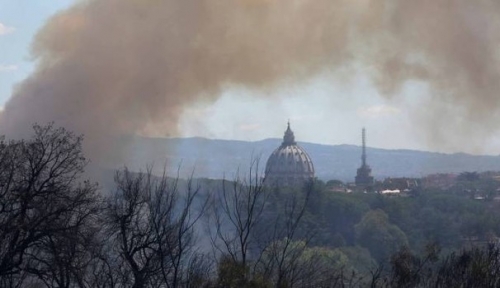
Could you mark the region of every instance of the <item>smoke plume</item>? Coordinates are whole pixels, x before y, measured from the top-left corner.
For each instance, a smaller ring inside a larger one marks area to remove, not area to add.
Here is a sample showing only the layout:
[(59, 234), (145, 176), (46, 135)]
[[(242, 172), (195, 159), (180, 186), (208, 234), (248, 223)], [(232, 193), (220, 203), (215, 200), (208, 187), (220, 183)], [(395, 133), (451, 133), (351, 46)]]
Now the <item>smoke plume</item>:
[[(255, 88), (274, 87), (313, 76), (323, 71), (356, 66), (368, 72), (384, 97), (395, 97), (407, 80), (415, 80), (427, 83), (431, 97), (424, 102), (425, 106), (415, 114), (424, 125), (430, 139), (441, 143), (451, 135), (448, 130), (457, 129), (461, 133), (485, 137), (497, 129), (490, 123), (498, 123), (500, 102), (500, 69), (498, 58), (500, 2), (492, 0), (422, 0), (418, 1), (374, 0), (88, 0), (78, 2), (73, 7), (54, 16), (39, 32), (33, 44), (33, 56), (37, 63), (36, 71), (19, 85), (0, 116), (0, 129), (6, 133), (21, 133), (30, 129), (32, 123), (54, 122), (85, 135), (92, 155), (118, 148), (119, 135), (164, 131), (165, 135), (176, 135), (178, 119), (185, 108), (198, 101), (213, 102), (225, 86), (234, 84)], [(447, 124), (436, 125), (439, 120)]]

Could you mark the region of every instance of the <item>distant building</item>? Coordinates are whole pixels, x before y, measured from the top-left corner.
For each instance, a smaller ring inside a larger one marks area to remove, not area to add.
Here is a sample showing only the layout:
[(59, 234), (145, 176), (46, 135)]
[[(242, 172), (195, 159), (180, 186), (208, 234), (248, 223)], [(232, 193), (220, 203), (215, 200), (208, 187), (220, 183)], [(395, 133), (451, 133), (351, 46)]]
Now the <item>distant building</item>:
[(383, 190), (379, 192), (380, 194), (389, 195), (399, 195), (401, 192), (401, 190), (397, 189), (392, 190), (386, 189), (387, 190)]
[(362, 157), (361, 155), (362, 162), (361, 167), (357, 169), (357, 174), (355, 178), (355, 182), (356, 186), (369, 186), (373, 184), (374, 183), (374, 179), (371, 175), (371, 169), (369, 165), (367, 164), (366, 159), (366, 137), (365, 128), (363, 128), (362, 131)]
[(457, 183), (457, 176), (456, 174), (448, 173), (440, 173), (438, 174), (434, 174), (428, 175), (422, 179), (422, 186), (425, 188), (429, 188), (448, 189), (453, 186)]
[(294, 134), (290, 127), (289, 121), (284, 135), (282, 144), (271, 154), (266, 164), (264, 184), (271, 186), (299, 186), (314, 178), (314, 168), (312, 160), (303, 148), (298, 145), (295, 140)]
[(380, 194), (397, 195), (407, 195), (414, 192), (418, 191), (418, 190), (421, 185), (421, 180), (417, 178), (409, 178), (404, 177), (400, 178), (388, 178), (384, 179), (384, 181), (377, 183), (376, 188)]

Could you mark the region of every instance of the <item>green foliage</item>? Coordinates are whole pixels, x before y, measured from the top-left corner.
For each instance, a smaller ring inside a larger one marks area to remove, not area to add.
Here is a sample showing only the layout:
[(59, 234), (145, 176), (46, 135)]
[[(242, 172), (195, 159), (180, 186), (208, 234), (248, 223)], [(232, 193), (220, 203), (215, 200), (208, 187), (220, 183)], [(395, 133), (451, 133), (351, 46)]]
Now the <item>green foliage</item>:
[(338, 249), (343, 252), (347, 257), (349, 261), (350, 266), (345, 268), (346, 272), (351, 270), (358, 274), (363, 275), (369, 275), (370, 271), (374, 270), (377, 266), (377, 262), (372, 257), (370, 253), (366, 248), (359, 246), (345, 246)]
[(352, 271), (352, 266), (346, 254), (341, 249), (331, 249), (324, 247), (309, 247), (305, 241), (291, 241), (288, 239), (283, 239), (272, 243), (266, 248), (258, 264), (258, 270), (263, 274), (269, 275), (269, 279), (274, 283), (276, 287), (324, 287), (325, 283), (329, 283), (339, 275), (339, 271), (347, 270)]
[(483, 246), (451, 253), (443, 256), (438, 246), (433, 244), (427, 246), (425, 251), (421, 253), (414, 253), (406, 247), (402, 249), (391, 257), (391, 271), (386, 275), (378, 275), (378, 279), (372, 283), (372, 287), (464, 287), (499, 287), (500, 283), (500, 250), (498, 246), (492, 245)]
[(367, 248), (373, 257), (375, 259), (380, 263), (389, 259), (390, 255), (396, 252), (399, 247), (408, 245), (408, 241), (404, 232), (395, 225), (391, 224), (386, 213), (379, 209), (373, 210), (367, 213), (360, 222), (355, 227), (357, 242), (362, 246)]
[[(369, 206), (365, 203), (356, 199), (351, 195), (338, 193), (331, 193), (326, 195), (323, 204), (323, 209), (317, 209), (322, 212), (322, 215), (325, 227), (328, 227), (329, 231), (328, 237), (332, 239), (337, 233), (342, 236), (345, 241), (348, 245), (353, 245), (355, 242), (355, 236), (354, 225), (359, 222), (365, 213), (369, 210)], [(329, 242), (330, 240), (325, 241)]]
[(218, 268), (218, 279), (216, 287), (221, 288), (263, 288), (272, 287), (270, 282), (265, 280), (264, 278), (259, 275), (251, 275), (249, 267), (241, 263), (233, 261), (231, 257), (227, 257), (223, 256), (219, 261)]
[(346, 241), (343, 236), (339, 233), (336, 233), (331, 239), (330, 244), (331, 242), (331, 246), (336, 247), (341, 247), (346, 246)]
[[(500, 183), (493, 177), (485, 177), (481, 175), (478, 179), (471, 176), (471, 181), (458, 181), (456, 185), (445, 191), (434, 189), (422, 189), (406, 197), (388, 197), (384, 195), (372, 193), (340, 193), (329, 190), (329, 185), (339, 184), (332, 180), (325, 184), (320, 182), (311, 193), (304, 222), (317, 233), (310, 243), (311, 245), (345, 249), (350, 247), (361, 246), (367, 248), (369, 259), (375, 258), (377, 262), (389, 260), (391, 254), (399, 249), (399, 245), (407, 245), (413, 251), (423, 251), (427, 243), (439, 243), (445, 254), (460, 248), (493, 240), (500, 234), (500, 202), (492, 200)], [(490, 191), (485, 200), (478, 200), (462, 192), (467, 189), (474, 191)], [(357, 255), (347, 255), (357, 271), (365, 271), (363, 265), (351, 259)], [(275, 201), (279, 202), (279, 196)]]

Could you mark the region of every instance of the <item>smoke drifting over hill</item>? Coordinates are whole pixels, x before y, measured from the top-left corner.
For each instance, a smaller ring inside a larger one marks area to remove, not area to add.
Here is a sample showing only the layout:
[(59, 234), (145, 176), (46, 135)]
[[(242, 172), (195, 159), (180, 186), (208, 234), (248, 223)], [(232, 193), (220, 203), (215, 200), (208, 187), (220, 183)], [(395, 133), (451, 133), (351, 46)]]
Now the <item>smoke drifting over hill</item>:
[[(0, 116), (0, 127), (3, 133), (18, 134), (29, 130), (33, 122), (45, 123), (50, 121), (85, 134), (89, 151), (95, 156), (111, 148), (119, 150), (113, 137), (125, 134), (165, 131), (163, 134), (176, 135), (178, 118), (186, 107), (198, 101), (213, 102), (226, 85), (235, 84), (255, 88), (277, 87), (291, 81), (305, 79), (323, 71), (356, 66), (366, 70), (384, 96), (393, 97), (407, 80), (420, 80), (428, 83), (430, 95), (425, 107), (417, 115), (431, 138), (438, 142), (450, 135), (447, 129), (481, 138), (497, 129), (490, 123), (498, 123), (500, 102), (500, 68), (498, 55), (500, 16), (499, 1), (437, 0), (406, 1), (386, 0), (175, 0), (84, 0), (53, 17), (38, 34), (33, 44), (33, 57), (38, 61), (36, 71), (19, 85)], [(447, 121), (446, 125), (435, 125), (436, 121)]]

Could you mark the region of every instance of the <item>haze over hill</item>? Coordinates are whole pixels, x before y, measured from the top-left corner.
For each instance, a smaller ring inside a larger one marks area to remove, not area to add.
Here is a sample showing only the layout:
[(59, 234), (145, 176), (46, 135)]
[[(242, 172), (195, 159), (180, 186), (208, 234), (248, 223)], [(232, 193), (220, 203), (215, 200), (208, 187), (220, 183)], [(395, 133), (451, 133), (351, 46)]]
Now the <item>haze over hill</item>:
[[(157, 170), (166, 162), (172, 175), (180, 165), (181, 178), (194, 171), (194, 176), (219, 179), (224, 177), (232, 179), (239, 167), (241, 176), (247, 176), (251, 157), (260, 157), (259, 170), (263, 171), (268, 157), (281, 143), (282, 139), (267, 139), (255, 142), (198, 138), (154, 138), (135, 137), (127, 139), (129, 143), (124, 164), (135, 170), (144, 168), (146, 164), (154, 163)], [(388, 177), (420, 177), (435, 173), (458, 173), (466, 171), (500, 171), (500, 158), (496, 156), (488, 156), (472, 155), (463, 153), (449, 154), (410, 150), (392, 150), (367, 147), (368, 163), (373, 168), (373, 174), (376, 179), (382, 179)], [(344, 181), (353, 181), (356, 171), (360, 164), (361, 147), (354, 145), (324, 145), (312, 143), (297, 142), (306, 150), (313, 160), (317, 177), (323, 180), (338, 179)]]

